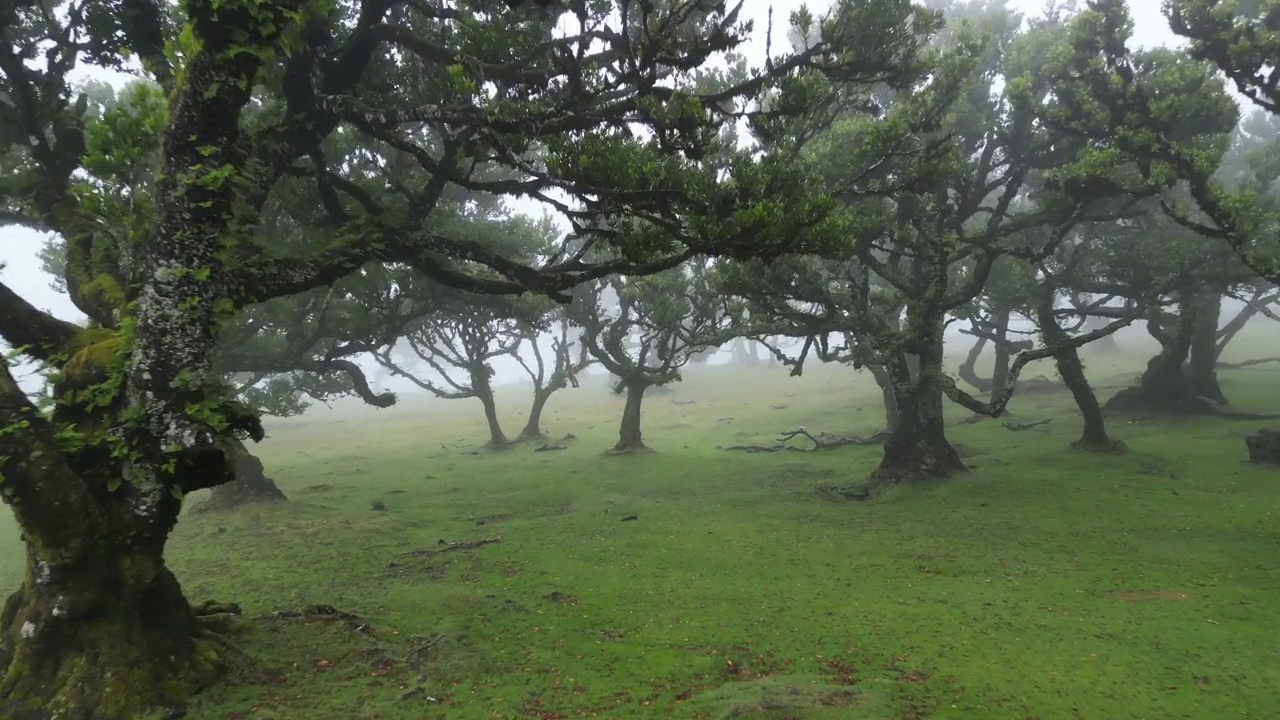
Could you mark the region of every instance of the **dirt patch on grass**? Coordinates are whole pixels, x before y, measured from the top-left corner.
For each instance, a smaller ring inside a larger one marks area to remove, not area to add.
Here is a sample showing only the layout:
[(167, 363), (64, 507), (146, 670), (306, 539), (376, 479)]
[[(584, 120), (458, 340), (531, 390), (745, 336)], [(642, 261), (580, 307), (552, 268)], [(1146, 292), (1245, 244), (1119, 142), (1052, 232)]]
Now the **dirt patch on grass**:
[(1183, 600), (1187, 599), (1187, 594), (1173, 591), (1114, 591), (1107, 593), (1107, 597), (1124, 602), (1136, 602), (1162, 600)]

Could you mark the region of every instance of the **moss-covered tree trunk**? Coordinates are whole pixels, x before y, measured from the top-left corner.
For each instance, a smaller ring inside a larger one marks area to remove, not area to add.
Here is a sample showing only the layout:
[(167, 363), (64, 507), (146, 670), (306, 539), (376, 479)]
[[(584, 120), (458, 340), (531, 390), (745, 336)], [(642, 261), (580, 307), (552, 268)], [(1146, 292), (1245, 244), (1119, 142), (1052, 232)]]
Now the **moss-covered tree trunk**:
[(152, 708), (182, 708), (192, 694), (212, 684), (219, 674), (220, 659), (176, 579), (163, 563), (163, 542), (123, 545), (116, 536), (98, 538), (98, 551), (56, 563), (43, 558), (58, 551), (52, 547), (28, 552), (26, 575), (21, 589), (9, 597), (0, 616), (0, 716), (11, 719), (44, 717), (125, 720)]
[[(1083, 418), (1083, 428), (1081, 438), (1075, 443), (1076, 447), (1089, 450), (1112, 451), (1121, 449), (1123, 444), (1111, 438), (1107, 432), (1102, 408), (1088, 380), (1077, 350), (1072, 346), (1054, 355), (1057, 370), (1063, 382), (1071, 392)], [(1045, 346), (1064, 344), (1070, 339), (1058, 322), (1053, 303), (1053, 295), (1048, 295), (1036, 307), (1037, 320)]]
[[(76, 470), (95, 456), (67, 457), (60, 448), (52, 424), (33, 408), (4, 365), (0, 363), (0, 426), (11, 430), (0, 434), (0, 486), (21, 528), (26, 546), (26, 567), (21, 588), (7, 599), (0, 614), (0, 718), (133, 719), (156, 707), (178, 707), (217, 678), (220, 663), (208, 637), (163, 560), (164, 546), (182, 508), (177, 493), (152, 494), (149, 487)], [(225, 465), (210, 470), (226, 479)]]
[(619, 440), (613, 450), (623, 452), (645, 448), (641, 430), (641, 413), (643, 397), (649, 385), (642, 381), (632, 381), (627, 383), (625, 387), (626, 398), (619, 431)]
[(967, 469), (946, 436), (943, 413), (943, 315), (939, 313), (917, 311), (907, 326), (915, 328), (915, 344), (918, 351), (913, 358), (902, 353), (885, 366), (893, 385), (898, 413), (897, 421), (888, 434), (881, 463), (872, 476), (873, 485), (901, 481), (945, 477)]
[(199, 507), (200, 510), (218, 510), (229, 509), (257, 502), (287, 502), (287, 498), (272, 479), (266, 476), (263, 462), (256, 456), (241, 442), (236, 441), (235, 480), (214, 488), (208, 501)]

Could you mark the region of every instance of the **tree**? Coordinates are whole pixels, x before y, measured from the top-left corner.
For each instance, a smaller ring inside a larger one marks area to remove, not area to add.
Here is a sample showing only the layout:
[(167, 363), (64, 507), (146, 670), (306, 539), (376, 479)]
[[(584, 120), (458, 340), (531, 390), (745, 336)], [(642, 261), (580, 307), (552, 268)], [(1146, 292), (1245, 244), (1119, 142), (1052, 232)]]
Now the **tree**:
[[(891, 93), (885, 101), (912, 132), (892, 135), (848, 117), (811, 144), (834, 195), (856, 208), (863, 222), (852, 244), (820, 258), (783, 259), (787, 267), (744, 266), (735, 292), (747, 293), (753, 316), (780, 318), (791, 328), (762, 327), (757, 331), (813, 337), (793, 363), (798, 370), (808, 352), (816, 347), (822, 357), (833, 350), (857, 366), (873, 369), (885, 390), (890, 426), (882, 461), (873, 478), (873, 486), (905, 479), (946, 476), (966, 469), (946, 436), (943, 415), (944, 396), (982, 415), (1002, 414), (1021, 368), (1035, 358), (1052, 356), (1060, 348), (1044, 347), (1021, 354), (1010, 366), (1007, 381), (986, 404), (964, 393), (943, 370), (943, 335), (949, 318), (980, 296), (1002, 258), (1035, 263), (1049, 256), (1081, 223), (1112, 218), (1127, 211), (1138, 198), (1113, 183), (1096, 186), (1090, 194), (1064, 192), (1061, 183), (1095, 176), (1080, 142), (1037, 120), (1049, 88), (1040, 47), (1062, 30), (1060, 19), (1049, 17), (1020, 30), (1021, 18), (999, 3), (970, 5), (964, 9), (992, 39), (982, 44), (959, 32), (945, 41), (956, 49), (926, 85)], [(862, 155), (870, 145), (891, 140), (893, 152), (876, 151), (874, 163)], [(1100, 334), (1084, 334), (1067, 340), (1082, 345)], [(832, 332), (844, 336), (843, 347), (828, 342)]]
[[(1165, 188), (1182, 181), (1192, 203), (1167, 203), (1163, 210), (1177, 222), (1207, 238), (1222, 240), (1252, 270), (1271, 283), (1280, 282), (1280, 244), (1274, 203), (1259, 202), (1270, 183), (1250, 183), (1232, 193), (1216, 176), (1222, 155), (1206, 145), (1206, 136), (1192, 132), (1214, 106), (1234, 124), (1236, 107), (1223, 97), (1220, 81), (1197, 58), (1207, 58), (1230, 77), (1245, 94), (1266, 109), (1272, 108), (1275, 79), (1261, 72), (1275, 54), (1267, 54), (1275, 32), (1241, 9), (1261, 10), (1261, 3), (1223, 5), (1216, 0), (1174, 0), (1167, 5), (1172, 29), (1192, 39), (1192, 56), (1181, 55), (1182, 64), (1170, 57), (1180, 53), (1168, 50), (1136, 56), (1125, 47), (1133, 28), (1123, 0), (1090, 0), (1085, 11), (1072, 20), (1069, 45), (1048, 71), (1055, 81), (1057, 100), (1065, 110), (1061, 123), (1107, 152), (1111, 161), (1130, 159), (1153, 187)], [(1153, 58), (1174, 69), (1157, 76), (1144, 71)], [(1198, 95), (1182, 95), (1189, 81), (1201, 85), (1205, 92)], [(1276, 178), (1274, 163), (1269, 178)]]
[[(1031, 349), (1034, 344), (1031, 340), (1011, 338), (1010, 324), (1018, 309), (1025, 301), (1035, 281), (1033, 266), (1005, 256), (995, 263), (981, 293), (967, 306), (958, 310), (957, 315), (969, 321), (970, 327), (961, 331), (977, 339), (957, 373), (960, 379), (995, 398), (995, 394), (1002, 390), (1007, 383), (1011, 358), (1018, 352)], [(988, 342), (994, 346), (995, 354), (993, 371), (991, 378), (981, 378), (976, 371), (976, 364)]]
[[(546, 404), (555, 393), (570, 386), (579, 387), (578, 375), (592, 364), (593, 360), (584, 344), (571, 339), (571, 323), (562, 308), (551, 311), (551, 363), (550, 368), (539, 341), (543, 335), (541, 323), (526, 322), (521, 327), (521, 342), (516, 345), (512, 353), (530, 378), (533, 385), (532, 401), (525, 426), (520, 434), (521, 439), (543, 438), (541, 419)], [(532, 364), (527, 360), (523, 351), (526, 347), (532, 357)]]
[[(845, 218), (795, 156), (803, 142), (724, 152), (714, 146), (720, 126), (746, 113), (763, 122), (822, 108), (847, 87), (917, 73), (915, 9), (900, 0), (837, 3), (813, 46), (772, 57), (764, 69), (720, 73), (710, 91), (708, 61), (741, 45), (747, 31), (733, 10), (710, 0), (576, 4), (573, 10), (351, 0), (330, 3), (134, 0), (63, 7), (23, 1), (1, 7), (0, 204), (5, 220), (60, 234), (67, 244), (66, 282), (70, 297), (91, 322), (87, 328), (61, 322), (0, 286), (0, 338), (54, 369), (55, 406), (45, 413), (20, 391), (6, 365), (0, 368), (0, 467), (4, 492), (26, 539), (28, 572), (0, 615), (0, 707), (9, 716), (41, 711), (72, 717), (134, 718), (151, 707), (175, 707), (217, 677), (220, 663), (213, 638), (164, 562), (164, 548), (187, 493), (232, 481), (235, 441), (263, 438), (260, 419), (214, 367), (216, 343), (245, 307), (330, 285), (372, 263), (408, 266), (440, 284), (483, 294), (542, 293), (565, 299), (568, 288), (620, 272), (644, 274), (671, 268), (695, 254), (765, 256), (828, 246), (844, 235)], [(446, 186), (477, 192), (539, 197), (560, 207), (585, 245), (608, 252), (598, 264), (565, 252), (531, 268), (433, 223)], [(118, 68), (135, 57), (159, 89), (138, 89), (145, 112), (94, 118), (66, 79), (77, 62)], [(277, 246), (258, 232), (264, 206), (284, 191), (312, 198), (292, 213), (307, 232), (298, 245)], [(521, 180), (489, 180), (481, 170), (494, 165), (516, 170)], [(758, 99), (773, 90), (797, 102), (763, 109)], [(139, 167), (155, 182), (130, 185)], [(379, 152), (344, 142), (360, 136)]]
[[(695, 355), (710, 347), (708, 338), (716, 337), (726, 325), (732, 313), (707, 280), (705, 265), (695, 260), (688, 265), (650, 276), (632, 279), (616, 277), (581, 287), (569, 310), (572, 321), (583, 329), (581, 342), (590, 354), (617, 379), (613, 392), (626, 395), (615, 452), (626, 452), (644, 449), (641, 427), (641, 410), (645, 391), (680, 380), (680, 370)], [(613, 303), (606, 300), (606, 295), (613, 295)]]
[(479, 296), (466, 293), (448, 293), (449, 297), (435, 302), (432, 310), (407, 329), (403, 339), (411, 350), (438, 381), (404, 369), (392, 359), (388, 347), (375, 353), (376, 360), (397, 376), (405, 378), (441, 399), (476, 398), (482, 404), (488, 427), (490, 448), (506, 447), (510, 443), (500, 426), (492, 383), (493, 371), (492, 360), (516, 353), (526, 334), (525, 328), (537, 322), (537, 315), (521, 305), (520, 299)]

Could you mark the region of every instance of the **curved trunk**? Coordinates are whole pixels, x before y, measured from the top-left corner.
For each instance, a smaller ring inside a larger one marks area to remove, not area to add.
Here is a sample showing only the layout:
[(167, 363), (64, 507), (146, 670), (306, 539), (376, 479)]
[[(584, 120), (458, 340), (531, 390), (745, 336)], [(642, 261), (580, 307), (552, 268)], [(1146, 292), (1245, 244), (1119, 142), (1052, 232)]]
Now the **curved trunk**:
[[(1110, 438), (1107, 432), (1102, 409), (1089, 383), (1076, 348), (1070, 347), (1054, 355), (1058, 372), (1063, 382), (1071, 392), (1083, 418), (1083, 427), (1081, 439), (1075, 443), (1076, 447), (1094, 450), (1119, 450), (1123, 444)], [(1051, 295), (1037, 306), (1038, 322), (1045, 345), (1051, 345), (1068, 342), (1068, 335), (1057, 322)]]
[[(0, 617), (0, 717), (43, 717), (38, 711), (72, 719), (119, 720), (136, 717), (154, 708), (182, 708), (190, 696), (215, 682), (222, 668), (216, 651), (175, 578), (162, 561), (164, 540), (128, 541), (129, 533), (122, 527), (94, 539), (90, 553), (63, 552), (61, 548), (28, 545), (26, 575), (21, 589), (9, 598)], [(119, 520), (132, 516), (126, 500), (108, 498), (104, 511)]]
[(897, 421), (890, 431), (885, 443), (883, 460), (872, 476), (873, 485), (904, 481), (945, 477), (967, 469), (946, 436), (943, 415), (942, 367), (943, 363), (943, 317), (923, 314), (908, 326), (922, 329), (916, 339), (919, 353), (913, 356), (903, 356), (894, 360), (886, 367), (892, 382), (898, 413)]
[(201, 511), (230, 509), (246, 504), (257, 502), (272, 502), (287, 501), (287, 497), (277, 486), (273, 480), (265, 475), (263, 463), (241, 442), (236, 441), (237, 455), (235, 465), (236, 480), (213, 488), (209, 500), (196, 508)]
[(620, 425), (619, 442), (614, 446), (615, 451), (625, 451), (645, 448), (641, 431), (641, 410), (644, 393), (648, 389), (648, 385), (640, 382), (626, 385), (626, 400)]
[(542, 414), (546, 404), (554, 391), (548, 387), (535, 390), (534, 397), (525, 426), (520, 435), (523, 438), (539, 438), (544, 436), (540, 426)]
[(976, 371), (976, 365), (989, 341), (984, 337), (979, 337), (971, 348), (965, 360), (958, 368), (958, 377), (963, 381), (984, 393), (992, 391), (993, 384), (991, 380), (985, 379), (978, 375)]

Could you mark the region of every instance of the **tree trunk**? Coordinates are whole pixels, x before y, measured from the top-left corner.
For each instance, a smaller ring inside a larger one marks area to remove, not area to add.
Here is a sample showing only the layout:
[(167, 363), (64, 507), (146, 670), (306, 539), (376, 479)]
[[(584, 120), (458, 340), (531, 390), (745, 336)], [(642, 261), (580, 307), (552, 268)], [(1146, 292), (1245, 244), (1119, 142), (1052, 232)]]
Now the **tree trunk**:
[(1222, 296), (1217, 291), (1209, 290), (1197, 296), (1197, 305), (1194, 329), (1191, 341), (1189, 361), (1186, 369), (1187, 377), (1191, 392), (1198, 396), (1207, 398), (1222, 405), (1229, 404), (1219, 384), (1216, 372), (1216, 368), (1220, 352), (1218, 341), (1218, 325), (1221, 314)]
[[(1076, 348), (1068, 348), (1054, 356), (1058, 372), (1063, 382), (1071, 392), (1083, 418), (1082, 437), (1073, 445), (1081, 449), (1112, 451), (1123, 449), (1123, 443), (1112, 439), (1107, 433), (1102, 409), (1089, 383)], [(1058, 323), (1053, 304), (1053, 297), (1051, 293), (1037, 307), (1038, 322), (1044, 342), (1048, 345), (1064, 343), (1070, 338)]]
[(881, 390), (886, 415), (885, 430), (891, 432), (898, 423), (899, 411), (893, 383), (888, 371), (883, 365), (870, 365), (869, 369)]
[(976, 364), (989, 340), (984, 337), (979, 337), (971, 348), (965, 360), (958, 368), (958, 375), (960, 379), (980, 391), (985, 393), (992, 392), (993, 386), (992, 381), (979, 376), (976, 371)]
[(543, 411), (554, 390), (546, 387), (535, 390), (533, 402), (531, 406), (526, 424), (520, 435), (523, 438), (542, 438), (543, 434), (540, 424)]
[[(190, 696), (216, 681), (221, 667), (215, 647), (162, 558), (163, 542), (128, 542), (128, 532), (114, 532), (95, 539), (93, 553), (60, 553), (58, 548), (29, 545), (24, 584), (5, 604), (0, 619), (0, 718), (56, 717), (77, 720), (126, 720), (156, 708), (182, 708)], [(126, 508), (102, 508), (123, 519), (130, 514)], [(128, 501), (107, 499), (110, 504), (123, 505)]]
[(265, 475), (263, 463), (241, 442), (236, 441), (237, 455), (235, 465), (236, 479), (231, 482), (215, 487), (208, 501), (193, 509), (200, 511), (226, 510), (250, 503), (286, 501), (287, 497), (277, 486), (273, 480)]
[(989, 392), (989, 400), (993, 403), (1003, 391), (1007, 383), (1010, 371), (1011, 353), (1011, 344), (1007, 339), (1009, 315), (1007, 311), (998, 319), (1001, 323), (997, 332), (999, 339), (994, 344), (994, 352), (995, 356)]
[(967, 469), (961, 459), (946, 437), (943, 416), (943, 395), (941, 381), (943, 370), (943, 316), (920, 312), (907, 326), (921, 328), (916, 339), (919, 352), (912, 357), (897, 357), (886, 367), (895, 393), (898, 417), (886, 440), (882, 462), (872, 476), (872, 486), (895, 482), (945, 477)]
[(501, 427), (497, 414), (496, 403), (492, 392), (487, 390), (478, 395), (484, 407), (484, 411), (490, 434), (490, 439), (488, 444), (492, 447), (506, 447), (509, 443)]
[(1108, 410), (1122, 412), (1153, 412), (1179, 414), (1191, 414), (1212, 412), (1212, 398), (1206, 399), (1198, 394), (1190, 381), (1190, 376), (1185, 367), (1197, 334), (1198, 317), (1201, 304), (1195, 297), (1185, 297), (1180, 304), (1176, 326), (1171, 329), (1162, 328), (1155, 320), (1148, 320), (1149, 330), (1162, 344), (1161, 351), (1150, 360), (1137, 385), (1118, 391), (1103, 407)]
[(633, 383), (626, 386), (626, 401), (620, 425), (619, 441), (613, 449), (618, 452), (624, 452), (646, 448), (642, 438), (641, 427), (641, 411), (643, 396), (649, 385), (642, 383)]

